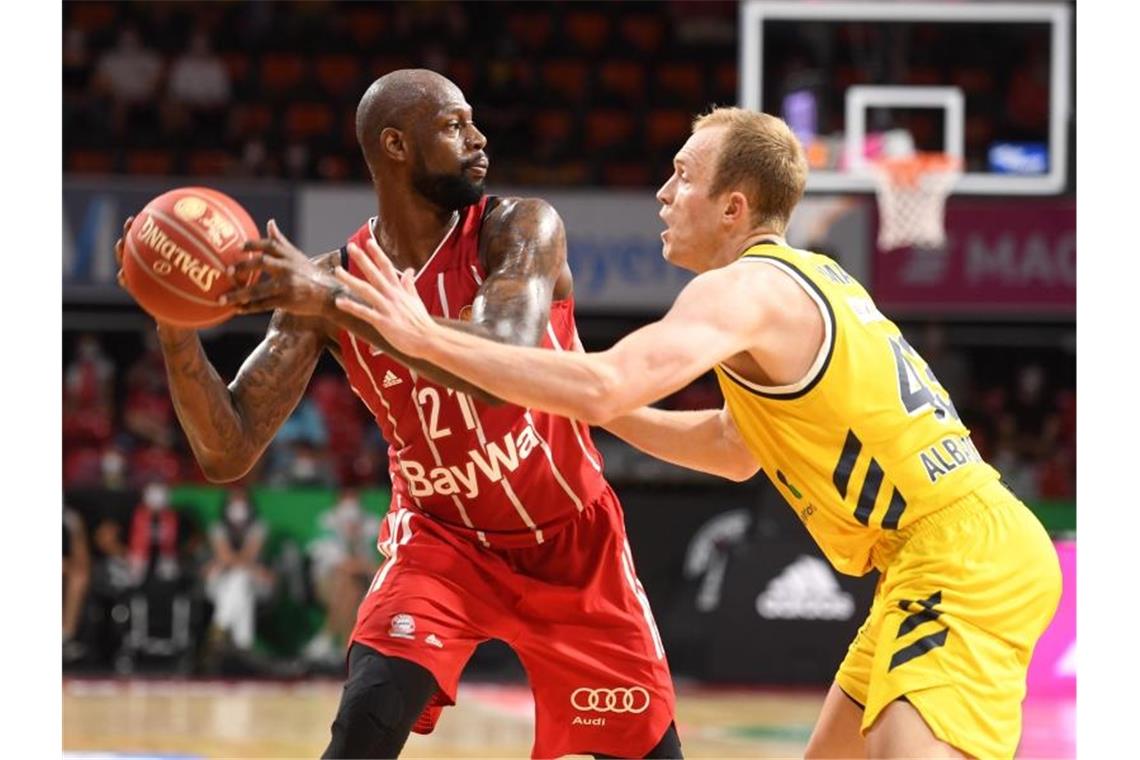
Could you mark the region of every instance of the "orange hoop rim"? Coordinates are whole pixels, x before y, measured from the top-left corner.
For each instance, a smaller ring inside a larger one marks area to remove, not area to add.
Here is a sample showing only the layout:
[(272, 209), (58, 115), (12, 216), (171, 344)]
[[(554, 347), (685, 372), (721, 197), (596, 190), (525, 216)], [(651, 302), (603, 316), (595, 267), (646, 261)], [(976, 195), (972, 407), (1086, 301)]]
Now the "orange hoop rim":
[(955, 175), (961, 172), (962, 160), (947, 153), (925, 152), (904, 157), (882, 158), (875, 159), (872, 164), (879, 173), (884, 176), (889, 186), (915, 186), (923, 176), (936, 173)]

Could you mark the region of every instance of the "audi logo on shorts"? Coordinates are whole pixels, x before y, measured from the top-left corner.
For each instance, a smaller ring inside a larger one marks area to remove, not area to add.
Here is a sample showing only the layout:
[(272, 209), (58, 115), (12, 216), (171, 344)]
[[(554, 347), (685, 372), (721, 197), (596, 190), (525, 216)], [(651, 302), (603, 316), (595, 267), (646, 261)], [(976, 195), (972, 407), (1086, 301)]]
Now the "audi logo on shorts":
[(645, 688), (638, 686), (633, 687), (601, 688), (594, 689), (585, 687), (577, 688), (571, 695), (570, 700), (573, 707), (579, 711), (640, 714), (647, 710), (650, 703), (650, 695)]

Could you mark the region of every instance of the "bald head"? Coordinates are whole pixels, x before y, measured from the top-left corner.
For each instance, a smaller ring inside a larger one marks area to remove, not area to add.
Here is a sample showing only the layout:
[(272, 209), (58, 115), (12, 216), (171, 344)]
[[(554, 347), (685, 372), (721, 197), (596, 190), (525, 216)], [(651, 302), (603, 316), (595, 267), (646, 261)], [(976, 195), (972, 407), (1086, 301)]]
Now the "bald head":
[(370, 166), (379, 147), (379, 135), (382, 130), (389, 127), (405, 131), (425, 114), (435, 112), (449, 101), (466, 102), (463, 94), (453, 82), (436, 72), (424, 69), (401, 69), (389, 73), (374, 81), (361, 98), (356, 113), (356, 136)]

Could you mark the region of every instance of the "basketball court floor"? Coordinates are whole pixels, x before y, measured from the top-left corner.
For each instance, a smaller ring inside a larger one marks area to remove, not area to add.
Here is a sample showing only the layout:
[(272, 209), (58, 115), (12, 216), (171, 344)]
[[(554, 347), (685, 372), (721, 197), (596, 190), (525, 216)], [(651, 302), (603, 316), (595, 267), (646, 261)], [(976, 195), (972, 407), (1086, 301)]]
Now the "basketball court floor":
[[(63, 745), (65, 758), (151, 757), (156, 758), (317, 758), (324, 749), (341, 684), (329, 680), (290, 684), (120, 680), (66, 680), (63, 685)], [(687, 758), (787, 758), (800, 757), (825, 695), (822, 690), (715, 689), (678, 686), (678, 725)], [(533, 705), (529, 691), (521, 685), (462, 684), (457, 706), (446, 709), (433, 735), (412, 735), (402, 756), (411, 758), (492, 757), (529, 757), (533, 723)], [(1072, 700), (1031, 702), (1025, 707), (1025, 728), (1019, 758), (1075, 758), (1075, 705)]]

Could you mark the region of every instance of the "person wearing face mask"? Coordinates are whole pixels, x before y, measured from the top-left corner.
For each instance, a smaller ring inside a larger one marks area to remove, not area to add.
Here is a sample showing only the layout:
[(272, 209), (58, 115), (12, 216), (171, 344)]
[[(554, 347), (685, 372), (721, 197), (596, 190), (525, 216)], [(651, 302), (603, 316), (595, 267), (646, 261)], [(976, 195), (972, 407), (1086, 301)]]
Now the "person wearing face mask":
[(334, 508), (320, 516), (320, 533), (308, 547), (311, 563), (312, 580), (318, 600), (325, 607), (327, 614), (322, 628), (306, 647), (303, 657), (317, 664), (339, 664), (343, 662), (343, 650), (339, 645), (350, 637), (355, 621), (357, 607), (366, 591), (375, 571), (377, 558), (374, 538), (380, 527), (378, 519), (363, 511), (355, 490), (344, 490)]
[(129, 543), (129, 564), (136, 584), (141, 584), (153, 578), (165, 581), (173, 581), (178, 575), (178, 517), (170, 508), (168, 487), (160, 482), (151, 482), (144, 487), (141, 502), (132, 515)]
[(266, 524), (259, 519), (244, 488), (230, 489), (220, 520), (210, 527), (209, 536), (212, 557), (205, 569), (206, 593), (214, 605), (210, 635), (211, 643), (230, 646), (240, 651), (250, 651), (255, 639), (256, 607), (258, 600), (266, 597), (272, 589), (273, 573), (261, 563), (261, 555), (267, 534)]

